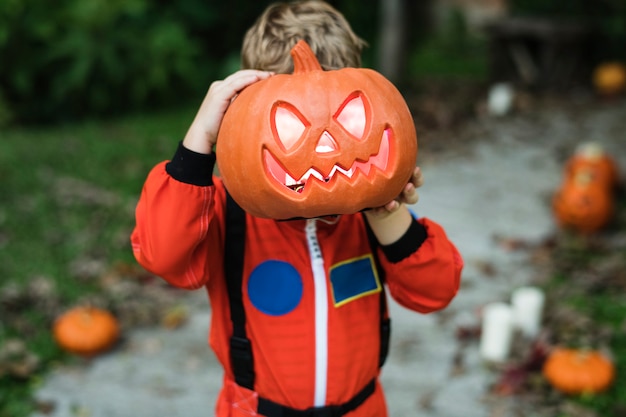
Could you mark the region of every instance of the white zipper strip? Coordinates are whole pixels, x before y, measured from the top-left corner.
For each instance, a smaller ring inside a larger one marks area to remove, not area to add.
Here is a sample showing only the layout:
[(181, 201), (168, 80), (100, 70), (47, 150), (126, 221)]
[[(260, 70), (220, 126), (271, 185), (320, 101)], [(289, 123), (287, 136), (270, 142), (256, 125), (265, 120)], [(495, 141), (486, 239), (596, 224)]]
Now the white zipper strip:
[(315, 380), (314, 407), (324, 406), (326, 402), (328, 361), (328, 308), (327, 283), (323, 260), (316, 232), (316, 219), (308, 219), (305, 228), (312, 267), (314, 281), (315, 295)]

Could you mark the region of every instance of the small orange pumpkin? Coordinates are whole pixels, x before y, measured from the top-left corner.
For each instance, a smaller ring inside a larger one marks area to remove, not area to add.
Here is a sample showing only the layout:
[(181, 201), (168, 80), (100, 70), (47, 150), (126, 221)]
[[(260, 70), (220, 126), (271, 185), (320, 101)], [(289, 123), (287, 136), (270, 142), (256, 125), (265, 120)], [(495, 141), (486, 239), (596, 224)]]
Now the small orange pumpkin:
[(61, 348), (68, 351), (79, 355), (90, 356), (106, 351), (118, 340), (119, 334), (119, 327), (118, 322), (114, 316), (108, 311), (88, 306), (79, 306), (71, 309), (59, 316), (56, 320), (53, 326), (53, 334), (56, 341)]
[(614, 198), (611, 192), (606, 189), (604, 185), (594, 180), (593, 174), (587, 170), (580, 170), (571, 178), (567, 178), (560, 190), (555, 193), (552, 203), (554, 215), (560, 226), (573, 229), (585, 233), (592, 233), (598, 231), (608, 224), (614, 214)]
[(604, 355), (598, 351), (573, 349), (559, 347), (554, 349), (547, 358), (544, 364), (542, 372), (544, 376), (552, 386), (563, 393), (575, 395), (587, 393), (597, 393), (605, 390), (612, 384), (615, 374), (615, 368), (613, 363)]
[(592, 79), (594, 87), (599, 94), (607, 96), (612, 96), (622, 93), (626, 88), (626, 66), (620, 62), (605, 62), (598, 65), (595, 69), (593, 73)]
[(291, 50), (294, 66), (293, 74), (278, 74), (249, 86), (241, 92), (228, 108), (219, 131), (216, 150), (219, 171), (226, 187), (236, 202), (249, 213), (259, 217), (282, 219), (298, 217), (309, 218), (327, 215), (354, 213), (364, 209), (382, 206), (397, 197), (410, 178), (416, 162), (417, 140), (414, 122), (404, 98), (393, 84), (376, 71), (363, 68), (348, 68), (324, 71), (307, 43), (300, 40)]
[(619, 182), (619, 175), (617, 165), (614, 159), (608, 154), (604, 150), (599, 144), (592, 142), (588, 142), (580, 145), (573, 156), (566, 162), (565, 173), (566, 176), (573, 177), (576, 173), (584, 170), (590, 173), (593, 178), (593, 180), (605, 185), (611, 193), (616, 188)]

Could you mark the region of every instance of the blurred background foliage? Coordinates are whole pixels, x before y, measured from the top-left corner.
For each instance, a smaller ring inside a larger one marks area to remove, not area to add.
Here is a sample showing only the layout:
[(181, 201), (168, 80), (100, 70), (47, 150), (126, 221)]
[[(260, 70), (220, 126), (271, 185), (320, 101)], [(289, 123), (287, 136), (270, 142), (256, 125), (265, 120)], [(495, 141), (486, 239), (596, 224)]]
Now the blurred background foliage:
[(626, 0), (598, 0), (594, 1), (582, 0), (571, 0), (562, 2), (539, 0), (511, 0), (509, 4), (509, 10), (512, 15), (531, 17), (537, 16), (557, 20), (576, 21), (587, 25), (595, 32), (595, 60), (626, 60)]
[[(110, 115), (132, 110), (151, 109), (175, 104), (206, 91), (211, 81), (237, 69), (239, 48), (245, 30), (270, 2), (237, 0), (225, 2), (194, 0), (165, 1), (161, 0), (56, 0), (53, 7), (48, 0), (3, 0), (0, 5), (0, 123), (10, 118), (19, 123), (26, 123), (74, 120), (89, 115)], [(360, 1), (337, 1), (337, 6), (355, 14), (355, 26), (366, 36), (372, 36), (375, 27), (368, 21), (375, 18), (375, 9), (359, 7)]]
[[(19, 122), (35, 122), (57, 120), (70, 120), (90, 114), (108, 115), (135, 109), (175, 102), (216, 76), (224, 56), (229, 50), (228, 37), (232, 27), (225, 16), (232, 15), (232, 10), (249, 10), (235, 7), (233, 2), (214, 4), (197, 0), (184, 0), (175, 2), (140, 0), (57, 0), (53, 8), (46, 0), (7, 0), (0, 3), (0, 54), (3, 58), (0, 74), (2, 96), (8, 109)], [(243, 12), (240, 19), (247, 17)]]
[[(240, 43), (245, 30), (271, 1), (231, 0), (227, 2), (200, 0), (54, 0), (2, 0), (0, 6), (0, 126), (11, 121), (18, 124), (69, 121), (91, 116), (117, 115), (124, 112), (167, 107), (201, 97), (211, 82), (237, 69)], [(435, 3), (446, 3), (453, 8), (463, 2), (412, 1), (403, 0), (408, 29), (404, 46), (407, 58), (407, 76), (418, 76), (427, 73), (445, 75), (469, 74), (476, 77), (485, 77), (485, 41), (467, 29), (463, 14), (453, 9), (441, 25), (434, 25), (427, 14)], [(619, 0), (548, 2), (541, 0), (510, 0), (508, 6), (510, 14), (582, 19), (590, 22), (602, 31), (604, 39), (599, 50), (607, 56), (624, 55), (626, 38), (626, 2)], [(364, 3), (357, 0), (328, 1), (344, 13), (357, 33), (371, 44), (364, 54), (364, 66), (375, 67), (377, 37), (381, 30), (379, 17), (380, 1)]]

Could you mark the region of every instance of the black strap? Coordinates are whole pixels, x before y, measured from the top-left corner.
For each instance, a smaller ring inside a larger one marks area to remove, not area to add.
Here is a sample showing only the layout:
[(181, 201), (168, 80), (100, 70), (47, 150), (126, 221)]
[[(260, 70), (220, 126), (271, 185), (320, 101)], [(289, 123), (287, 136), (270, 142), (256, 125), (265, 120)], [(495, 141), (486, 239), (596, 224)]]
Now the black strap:
[(379, 363), (379, 367), (382, 368), (387, 358), (389, 351), (391, 324), (387, 309), (387, 298), (385, 288), (385, 280), (384, 271), (380, 264), (377, 250), (379, 243), (364, 214), (363, 215), (363, 220), (365, 224), (370, 248), (373, 254), (376, 266), (381, 282), (380, 303), (380, 340)]
[(281, 405), (261, 397), (258, 398), (258, 413), (266, 416), (277, 417), (340, 417), (358, 408), (368, 397), (374, 393), (376, 386), (376, 379), (374, 378), (351, 399), (346, 403), (339, 405), (332, 405), (320, 407), (313, 407), (303, 410), (295, 409)]
[(245, 325), (246, 321), (242, 292), (243, 268), (243, 263), (245, 244), (245, 231), (246, 227), (245, 212), (232, 198), (227, 192), (225, 243), (225, 274), (230, 306), (231, 319), (233, 326), (233, 334), (230, 340), (230, 357), (236, 384), (254, 391), (254, 365), (251, 345), (246, 333)]

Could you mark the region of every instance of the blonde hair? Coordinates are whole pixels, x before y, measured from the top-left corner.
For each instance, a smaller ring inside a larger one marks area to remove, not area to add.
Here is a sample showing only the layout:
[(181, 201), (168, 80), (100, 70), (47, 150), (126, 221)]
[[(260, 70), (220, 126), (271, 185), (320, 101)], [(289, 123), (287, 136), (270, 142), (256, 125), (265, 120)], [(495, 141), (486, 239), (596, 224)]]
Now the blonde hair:
[(348, 67), (361, 67), (361, 52), (366, 43), (354, 33), (344, 16), (326, 2), (318, 0), (275, 3), (269, 6), (246, 33), (243, 42), (241, 54), (242, 69), (257, 69), (282, 73), (292, 73), (293, 67), (290, 50), (299, 40), (305, 40), (316, 55), (322, 67), (327, 70)]

